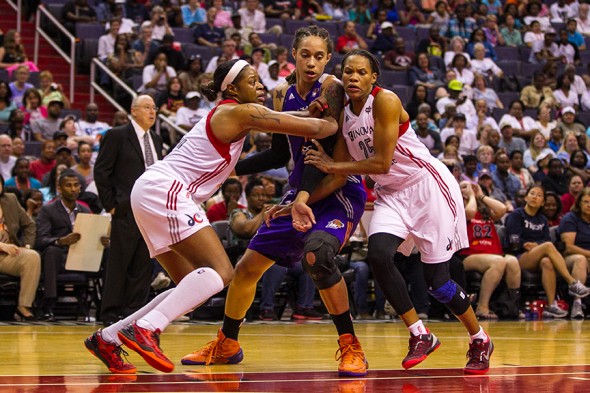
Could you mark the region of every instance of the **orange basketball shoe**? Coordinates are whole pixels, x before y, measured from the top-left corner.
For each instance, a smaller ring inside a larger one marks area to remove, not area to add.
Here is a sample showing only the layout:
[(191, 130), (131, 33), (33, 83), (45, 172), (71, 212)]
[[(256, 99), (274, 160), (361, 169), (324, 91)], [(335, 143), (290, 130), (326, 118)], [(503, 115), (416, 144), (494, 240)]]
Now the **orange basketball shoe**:
[(237, 364), (243, 360), (243, 352), (238, 341), (225, 336), (221, 328), (218, 332), (216, 339), (208, 343), (202, 348), (182, 358), (180, 362), (184, 365), (198, 365), (221, 364)]
[(174, 368), (174, 364), (166, 357), (159, 346), (160, 339), (159, 341), (160, 330), (158, 329), (154, 332), (140, 327), (134, 322), (118, 332), (119, 339), (128, 347), (132, 349), (142, 356), (147, 363), (153, 367), (163, 372), (172, 372)]
[(357, 338), (351, 334), (344, 334), (339, 337), (338, 343), (340, 348), (336, 352), (335, 356), (336, 360), (341, 360), (338, 368), (339, 376), (351, 376), (355, 377), (360, 376), (364, 376), (367, 374), (368, 364), (360, 344)]
[(106, 365), (109, 370), (113, 373), (122, 374), (133, 374), (137, 372), (136, 367), (129, 363), (127, 363), (122, 359), (121, 354), (127, 357), (128, 353), (119, 346), (106, 342), (102, 337), (100, 329), (98, 330), (91, 335), (91, 336), (84, 340), (84, 344), (89, 351)]

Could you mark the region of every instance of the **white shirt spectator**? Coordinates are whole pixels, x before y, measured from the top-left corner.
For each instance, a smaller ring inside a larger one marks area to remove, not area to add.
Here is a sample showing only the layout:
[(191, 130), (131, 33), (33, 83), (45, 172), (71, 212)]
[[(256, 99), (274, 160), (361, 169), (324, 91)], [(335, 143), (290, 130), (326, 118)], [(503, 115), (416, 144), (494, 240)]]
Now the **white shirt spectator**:
[(529, 116), (523, 116), (522, 120), (520, 121), (513, 116), (507, 113), (508, 114), (503, 115), (499, 123), (507, 122), (511, 125), (513, 129), (517, 129), (525, 131), (525, 132), (536, 128), (536, 121)]
[[(135, 33), (135, 29), (138, 25), (139, 24), (132, 22), (134, 21), (128, 18), (121, 18), (121, 25), (118, 31), (118, 34), (133, 34)], [(110, 28), (110, 22), (106, 22), (105, 27), (105, 28), (107, 32)]]
[[(500, 132), (499, 126), (495, 119), (491, 116), (487, 116), (484, 120), (482, 126), (488, 125), (499, 132)], [(477, 116), (472, 116), (474, 117), (468, 117), (467, 120), (466, 124), (468, 128), (473, 130), (477, 130), (479, 120)]]
[(3, 162), (0, 158), (0, 172), (5, 180), (7, 180), (12, 177), (13, 177), (12, 172), (12, 170), (15, 164), (17, 158), (11, 155), (7, 157), (7, 162)]
[(575, 91), (577, 95), (581, 95), (585, 93), (587, 90), (585, 83), (582, 77), (581, 76), (576, 74), (575, 76), (574, 74), (574, 80), (572, 81), (571, 88)]
[(590, 91), (585, 91), (582, 95), (580, 99), (581, 107), (583, 111), (590, 111)]
[(455, 79), (463, 83), (463, 84), (471, 87), (474, 81), (474, 73), (470, 70), (466, 68), (464, 68), (462, 72), (460, 72), (455, 68), (451, 68), (455, 73), (456, 74), (456, 78)]
[[(543, 40), (541, 41), (535, 41), (532, 46), (531, 52), (530, 53), (529, 62), (535, 64), (539, 64), (539, 62), (534, 54), (540, 52), (544, 49), (547, 49), (545, 45), (545, 41)], [(558, 45), (554, 43), (553, 42), (549, 48), (548, 48), (553, 57), (560, 57)]]
[(473, 71), (482, 75), (487, 76), (489, 70), (496, 76), (501, 76), (502, 71), (492, 59), (488, 58), (485, 58), (482, 60), (473, 59), (471, 62), (471, 67)]
[(551, 131), (553, 129), (556, 127), (557, 123), (556, 121), (552, 121), (548, 123), (546, 127), (537, 120), (536, 119), (534, 128), (538, 129), (545, 138), (547, 140), (549, 140)]
[(90, 136), (95, 137), (108, 129), (113, 128), (105, 122), (98, 121), (91, 123), (81, 119), (76, 122), (76, 135), (83, 136)]
[(538, 17), (528, 16), (527, 16), (523, 18), (525, 23), (528, 27), (535, 20), (539, 22), (542, 32), (546, 31), (550, 26), (551, 28), (551, 23), (549, 17), (542, 17), (536, 16)]
[(193, 110), (185, 106), (179, 108), (176, 114), (176, 119), (175, 124), (179, 126), (182, 125), (188, 126), (186, 125), (194, 126), (202, 117), (207, 116), (208, 112), (205, 108), (201, 108)]
[[(142, 77), (142, 86), (137, 90), (142, 93), (145, 89), (145, 85), (151, 81), (154, 77), (157, 72), (154, 64), (151, 64), (144, 67)], [(156, 90), (161, 91), (165, 91), (167, 87), (167, 82), (166, 75), (162, 74), (155, 88)], [(176, 76), (176, 71), (170, 66), (166, 66), (166, 71), (169, 78)]]
[(166, 33), (167, 33), (167, 29), (165, 25), (152, 24), (152, 37), (151, 35), (152, 40), (157, 40), (161, 41)]
[(529, 31), (525, 33), (523, 38), (523, 42), (527, 44), (529, 43), (532, 45), (534, 42), (539, 41), (543, 41), (544, 39), (544, 34), (542, 33), (535, 34), (533, 31)]
[(564, 56), (567, 64), (573, 64), (574, 62), (574, 57), (576, 52), (573, 44), (572, 44), (568, 42), (567, 44), (559, 44), (557, 45), (558, 49), (558, 55), (560, 56)]
[[(523, 155), (523, 161), (524, 167), (528, 169), (529, 168), (533, 166), (536, 166), (536, 159), (533, 159), (532, 154), (530, 149), (526, 149)], [(539, 154), (537, 157), (540, 157), (549, 155), (555, 156), (555, 152), (552, 149), (548, 148), (544, 148)]]
[(258, 67), (254, 66), (253, 66), (256, 70), (261, 80), (263, 80), (267, 78), (269, 78), (268, 66), (266, 63), (262, 62), (260, 63), (259, 63)]
[[(209, 61), (205, 70), (206, 73), (214, 73), (215, 69), (216, 71), (218, 60), (219, 60), (219, 56), (213, 56)], [(234, 54), (231, 60), (236, 59), (240, 58), (239, 57), (237, 54)]]
[(570, 88), (567, 97), (561, 89), (555, 90), (553, 92), (554, 97), (562, 108), (568, 106), (573, 107), (579, 105), (579, 100), (578, 96), (574, 90), (574, 89)]
[(262, 82), (266, 88), (270, 91), (274, 90), (278, 85), (286, 81), (284, 77), (278, 77), (278, 79), (272, 79), (269, 75), (266, 79), (262, 79)]
[(110, 55), (114, 53), (114, 49), (115, 39), (111, 34), (105, 34), (100, 37), (98, 43), (98, 50), (97, 54), (100, 60), (103, 61)]
[(570, 18), (576, 17), (572, 8), (569, 4), (564, 4), (561, 8), (557, 1), (550, 6), (551, 22), (564, 23)]
[[(464, 129), (462, 134), (460, 138), (460, 145), (458, 151), (459, 155), (467, 155), (474, 154), (474, 152), (479, 146), (479, 142), (475, 131), (471, 129)], [(451, 127), (443, 129), (440, 134), (441, 140), (444, 141), (451, 135), (456, 135), (455, 129)]]
[[(457, 107), (457, 112), (462, 113), (468, 118), (471, 116), (476, 116), (476, 111), (475, 107), (470, 99), (466, 99), (464, 103), (458, 106)], [(443, 97), (436, 102), (436, 108), (438, 113), (442, 114), (445, 110), (445, 106), (450, 103), (456, 104), (456, 100), (449, 97)]]
[(245, 8), (237, 10), (241, 17), (241, 26), (252, 31), (260, 34), (265, 33), (266, 29), (266, 19), (264, 14), (262, 11), (258, 10), (251, 12)]
[(590, 35), (590, 17), (588, 17), (584, 20), (582, 20), (579, 16), (576, 18), (577, 26), (577, 31), (584, 35)]

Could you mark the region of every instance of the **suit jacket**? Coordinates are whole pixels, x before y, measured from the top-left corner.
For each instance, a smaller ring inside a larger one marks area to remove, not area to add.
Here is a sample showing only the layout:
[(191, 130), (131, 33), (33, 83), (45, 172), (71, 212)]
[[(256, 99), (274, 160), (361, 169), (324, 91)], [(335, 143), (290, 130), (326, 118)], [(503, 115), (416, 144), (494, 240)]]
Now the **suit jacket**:
[[(60, 197), (54, 201), (48, 204), (43, 206), (40, 210), (36, 220), (37, 226), (36, 248), (41, 251), (54, 243), (59, 238), (67, 235), (73, 232), (73, 228), (68, 214), (62, 203)], [(91, 213), (91, 211), (86, 207), (76, 202), (77, 211), (81, 213)]]
[[(18, 201), (17, 197), (14, 194), (6, 193), (0, 197), (0, 204), (4, 216), (5, 224), (8, 229), (10, 241), (17, 246), (30, 245), (32, 248), (35, 244), (35, 234), (36, 232), (35, 223), (27, 214)], [(22, 237), (22, 243), (20, 240)]]
[[(130, 201), (130, 195), (135, 181), (142, 175), (145, 170), (144, 158), (140, 144), (132, 124), (130, 124), (113, 128), (107, 132), (101, 141), (99, 153), (94, 168), (94, 176), (100, 200), (105, 210), (109, 211), (115, 207), (115, 217), (123, 217), (131, 210)], [(162, 139), (150, 129), (150, 134), (153, 140), (158, 159), (162, 159)]]

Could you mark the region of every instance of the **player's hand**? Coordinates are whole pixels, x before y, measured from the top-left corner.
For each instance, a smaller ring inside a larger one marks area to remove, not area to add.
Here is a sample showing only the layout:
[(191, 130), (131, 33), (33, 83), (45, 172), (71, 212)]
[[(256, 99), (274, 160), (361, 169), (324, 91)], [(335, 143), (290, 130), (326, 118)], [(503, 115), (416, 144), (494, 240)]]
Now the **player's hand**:
[(288, 204), (286, 205), (274, 205), (269, 208), (264, 214), (264, 221), (268, 228), (270, 226), (270, 221), (275, 218), (283, 216), (290, 215), (291, 213), (292, 204)]
[(291, 212), (292, 218), (292, 224), (295, 229), (301, 232), (305, 232), (312, 228), (313, 225), (316, 224), (315, 217), (311, 208), (307, 204), (300, 202), (294, 202)]
[(326, 99), (322, 96), (320, 96), (311, 103), (308, 108), (309, 113), (310, 117), (317, 118), (321, 118), (323, 113), (328, 107), (328, 103)]
[(317, 140), (313, 139), (312, 141), (317, 148), (317, 150), (309, 149), (306, 154), (304, 162), (315, 166), (323, 172), (326, 173), (330, 173), (330, 165), (334, 162), (332, 158), (326, 154), (322, 146)]

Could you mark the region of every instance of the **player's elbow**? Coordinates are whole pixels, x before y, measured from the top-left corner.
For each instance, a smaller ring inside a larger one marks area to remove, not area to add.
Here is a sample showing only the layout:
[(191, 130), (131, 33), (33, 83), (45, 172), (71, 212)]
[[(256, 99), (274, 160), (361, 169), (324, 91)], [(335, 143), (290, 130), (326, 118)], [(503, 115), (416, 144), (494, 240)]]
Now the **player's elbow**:
[(391, 165), (389, 162), (381, 162), (377, 165), (376, 169), (376, 173), (379, 174), (385, 174), (389, 173)]

